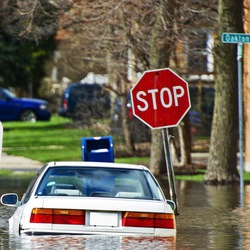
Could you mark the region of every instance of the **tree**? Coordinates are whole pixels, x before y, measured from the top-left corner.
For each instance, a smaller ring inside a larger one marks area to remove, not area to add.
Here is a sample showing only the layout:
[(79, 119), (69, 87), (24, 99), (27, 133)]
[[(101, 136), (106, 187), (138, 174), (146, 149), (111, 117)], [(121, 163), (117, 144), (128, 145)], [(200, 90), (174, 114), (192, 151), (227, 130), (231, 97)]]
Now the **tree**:
[[(137, 1), (127, 0), (121, 1), (117, 0), (109, 1), (90, 0), (64, 1), (29, 0), (25, 1), (11, 1), (12, 5), (8, 5), (8, 1), (2, 1), (2, 7), (12, 7), (7, 9), (9, 14), (4, 23), (9, 34), (26, 40), (37, 41), (54, 33), (57, 28), (57, 21), (60, 16), (60, 31), (67, 31), (70, 48), (66, 47), (68, 54), (68, 62), (60, 61), (71, 68), (71, 72), (76, 69), (78, 77), (83, 64), (85, 73), (89, 69), (99, 70), (113, 74), (109, 79), (115, 79), (110, 89), (123, 98), (123, 103), (126, 103), (127, 92), (135, 81), (127, 78), (127, 73), (129, 57), (127, 52), (131, 51), (135, 59), (132, 64), (134, 72), (142, 72), (149, 69), (163, 67), (174, 66), (174, 71), (187, 74), (187, 67), (184, 49), (190, 40), (186, 35), (190, 29), (194, 30), (191, 39), (199, 39), (197, 30), (204, 26), (210, 27), (214, 17), (216, 0), (208, 2), (190, 0), (184, 3), (178, 0), (157, 0)], [(152, 143), (151, 156), (153, 168), (158, 169), (162, 166), (159, 155), (162, 147), (161, 138), (159, 141), (159, 131), (157, 131)], [(182, 159), (178, 162), (184, 165), (190, 163), (190, 153), (187, 149), (190, 142), (185, 139), (179, 145), (185, 146), (180, 149)], [(180, 138), (185, 134), (186, 126), (179, 126)], [(131, 143), (130, 133), (125, 133), (127, 144)], [(127, 123), (125, 119), (124, 123), (124, 130), (127, 131)], [(178, 58), (178, 50), (181, 50), (182, 57)], [(128, 146), (129, 151), (133, 151), (133, 147)], [(77, 62), (78, 68), (71, 62)], [(11, 28), (14, 24), (15, 29)]]
[[(197, 64), (187, 63), (187, 57), (183, 54), (189, 54), (192, 48), (191, 43), (196, 45), (200, 38), (199, 30), (204, 30), (203, 33), (208, 32), (208, 28), (209, 26), (213, 27), (214, 19), (216, 12), (216, 1), (212, 1), (209, 3), (197, 1), (189, 1), (184, 3), (179, 1), (161, 1), (162, 7), (161, 12), (159, 15), (160, 23), (154, 28), (158, 34), (163, 34), (158, 45), (154, 40), (156, 54), (158, 54), (151, 62), (153, 67), (167, 67), (169, 66), (174, 69), (177, 73), (181, 74), (185, 73), (185, 75), (193, 73), (196, 74), (207, 73), (207, 71), (197, 71)], [(170, 129), (170, 133), (175, 136), (171, 142), (173, 163), (177, 167), (187, 167), (191, 165), (191, 135), (188, 116), (186, 116), (177, 128)], [(150, 165), (151, 170), (156, 174), (162, 173), (165, 167), (162, 146), (162, 140), (160, 131), (154, 130), (152, 134)], [(203, 53), (196, 46), (192, 52), (196, 54), (196, 61), (200, 61), (199, 55)], [(189, 47), (189, 50), (183, 49)]]
[[(149, 39), (144, 39), (146, 35), (151, 36), (151, 27), (155, 21), (157, 6), (159, 5), (158, 1), (130, 1), (132, 0), (120, 1), (107, 1), (103, 2), (97, 1), (78, 1), (78, 4), (72, 6), (72, 9), (61, 18), (61, 26), (73, 35), (68, 37), (68, 42), (72, 42), (73, 48), (80, 52), (77, 55), (82, 54), (82, 61), (88, 66), (84, 68), (95, 71), (100, 69), (109, 74), (110, 83), (106, 87), (114, 94), (122, 99), (122, 123), (127, 153), (132, 154), (134, 151), (134, 147), (130, 129), (129, 128), (128, 117), (126, 108), (126, 104), (128, 100), (128, 94), (131, 87), (136, 81), (136, 77), (129, 77), (128, 71), (128, 64), (130, 64), (132, 71), (132, 76), (138, 71), (142, 72), (149, 67), (149, 53), (151, 45)], [(74, 16), (69, 14), (74, 12)]]
[(61, 5), (56, 6), (53, 1), (37, 0), (18, 1), (14, 0), (10, 1), (3, 0), (0, 4), (0, 15), (1, 19), (0, 30), (0, 44), (1, 48), (0, 71), (1, 78), (0, 80), (3, 86), (19, 87), (27, 92), (31, 83), (33, 83), (33, 92), (34, 96), (38, 96), (38, 89), (41, 83), (41, 78), (44, 77), (44, 70), (41, 66), (54, 48), (54, 39), (50, 39), (54, 36), (57, 29), (57, 23), (58, 13), (67, 7), (62, 1)]
[[(151, 38), (153, 43), (151, 50), (150, 65), (151, 68), (162, 68), (169, 67), (171, 51), (175, 49), (174, 41), (175, 39), (173, 25), (174, 27), (174, 18), (175, 12), (178, 8), (177, 7), (177, 3), (174, 1), (164, 1), (159, 7), (159, 12), (157, 20), (155, 24), (154, 31)], [(152, 172), (156, 175), (158, 175), (166, 170), (166, 166), (163, 151), (162, 135), (160, 130), (153, 130), (152, 133), (151, 147), (150, 156), (150, 168)], [(156, 42), (160, 40), (161, 46)], [(167, 25), (165, 28), (163, 25), (163, 23)]]
[(221, 184), (236, 181), (238, 180), (237, 163), (237, 154), (238, 148), (237, 144), (238, 132), (238, 126), (237, 119), (238, 115), (237, 110), (237, 74), (236, 51), (236, 45), (226, 45), (221, 43), (220, 39), (222, 32), (242, 32), (243, 30), (242, 18), (243, 12), (243, 5), (242, 0), (235, 1), (227, 0), (219, 0), (219, 7), (218, 30), (215, 45), (216, 73), (216, 91), (214, 111), (209, 157), (207, 170), (205, 176), (205, 181), (208, 183)]
[[(192, 40), (199, 41), (199, 36), (197, 31), (193, 26), (195, 25), (198, 29), (208, 26), (210, 27), (216, 12), (216, 1), (211, 1), (210, 3), (193, 0), (183, 3), (177, 0), (139, 1), (133, 1), (129, 0), (121, 1), (84, 1), (78, 0), (72, 7), (61, 19), (61, 26), (69, 32), (68, 41), (71, 45), (74, 51), (79, 51), (75, 55), (83, 54), (82, 61), (90, 68), (106, 69), (110, 77), (113, 81), (108, 87), (114, 92), (123, 99), (122, 103), (126, 104), (127, 92), (136, 81), (127, 79), (128, 60), (128, 51), (132, 51), (135, 59), (132, 65), (134, 72), (142, 72), (145, 70), (164, 67), (174, 64), (174, 70), (178, 73), (187, 73), (186, 57), (183, 54), (184, 48), (191, 39), (186, 39), (187, 33), (190, 29), (194, 30), (192, 34)], [(162, 143), (160, 131), (153, 131), (152, 136), (151, 159), (150, 165), (152, 170), (156, 172), (161, 172), (162, 163), (164, 159), (162, 152)], [(183, 165), (190, 164), (191, 159), (189, 150), (185, 150), (190, 146), (189, 136), (181, 136), (188, 133), (186, 129), (188, 123), (184, 122), (179, 128), (180, 133), (180, 138), (185, 138), (178, 144), (182, 146), (179, 150), (182, 159), (178, 159), (178, 163)], [(133, 154), (133, 147), (131, 147), (131, 137), (127, 128), (126, 115), (124, 115), (122, 124), (125, 136), (126, 145), (129, 152)], [(178, 53), (179, 47), (182, 47), (182, 57)], [(69, 49), (69, 54), (73, 51)], [(199, 50), (197, 54), (202, 53)], [(124, 110), (123, 114), (127, 114)]]

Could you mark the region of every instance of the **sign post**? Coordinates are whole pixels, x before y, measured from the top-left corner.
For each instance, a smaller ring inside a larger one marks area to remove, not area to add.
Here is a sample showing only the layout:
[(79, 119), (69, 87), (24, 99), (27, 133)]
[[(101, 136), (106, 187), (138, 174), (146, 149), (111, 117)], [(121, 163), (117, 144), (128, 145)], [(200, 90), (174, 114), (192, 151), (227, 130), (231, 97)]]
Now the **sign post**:
[(240, 192), (242, 195), (242, 205), (244, 205), (244, 201), (243, 197), (244, 191), (244, 141), (243, 114), (243, 107), (242, 80), (242, 65), (243, 43), (250, 43), (250, 34), (238, 33), (222, 33), (222, 37), (221, 38), (223, 43), (226, 43), (237, 44), (237, 48), (238, 76), (238, 99), (239, 131), (239, 140), (240, 162)]
[(163, 143), (167, 169), (170, 192), (171, 199), (176, 203), (176, 211), (178, 211), (178, 205), (174, 180), (174, 174), (169, 147), (169, 137), (167, 128), (178, 126), (179, 123), (191, 107), (188, 84), (180, 77), (168, 68), (146, 71), (145, 71), (139, 80), (131, 90), (131, 97), (133, 114), (152, 129), (162, 129)]
[(175, 213), (178, 214), (179, 214), (179, 208), (177, 196), (176, 192), (175, 179), (173, 167), (172, 163), (172, 159), (170, 151), (169, 140), (169, 136), (167, 127), (161, 130), (162, 134), (163, 142), (165, 158), (166, 162), (167, 172), (169, 185), (169, 189), (171, 200), (175, 201), (176, 207)]

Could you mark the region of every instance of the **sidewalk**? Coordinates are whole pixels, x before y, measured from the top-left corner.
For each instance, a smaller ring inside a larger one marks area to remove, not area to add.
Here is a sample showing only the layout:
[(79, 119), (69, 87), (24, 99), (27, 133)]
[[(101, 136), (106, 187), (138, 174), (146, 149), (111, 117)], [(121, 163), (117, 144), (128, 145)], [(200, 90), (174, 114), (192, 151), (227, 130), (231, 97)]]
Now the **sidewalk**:
[(20, 156), (15, 156), (7, 155), (6, 153), (2, 153), (2, 157), (0, 160), (0, 170), (22, 171), (38, 171), (43, 165), (43, 163)]
[[(2, 159), (0, 159), (0, 170), (22, 171), (33, 171), (35, 172), (39, 170), (44, 164), (41, 162), (33, 160), (20, 156), (15, 156), (7, 155), (6, 153), (2, 153)], [(207, 165), (207, 163), (208, 153), (193, 153), (191, 154), (193, 163), (201, 163), (205, 165)]]
[(200, 152), (196, 153), (191, 153), (192, 162), (195, 163), (200, 164), (204, 164), (202, 165), (207, 166), (208, 160), (208, 154), (210, 153), (206, 152)]

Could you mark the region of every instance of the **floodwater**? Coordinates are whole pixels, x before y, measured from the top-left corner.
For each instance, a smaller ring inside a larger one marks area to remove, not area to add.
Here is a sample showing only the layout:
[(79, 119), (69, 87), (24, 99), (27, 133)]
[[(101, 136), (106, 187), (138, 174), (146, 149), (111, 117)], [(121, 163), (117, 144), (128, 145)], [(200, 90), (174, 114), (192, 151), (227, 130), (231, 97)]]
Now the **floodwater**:
[[(222, 250), (233, 249), (250, 249), (250, 185), (245, 185), (244, 197), (240, 195), (240, 190), (239, 185), (227, 186), (206, 186), (201, 183), (184, 181), (177, 181), (176, 185), (179, 207), (179, 214), (176, 218), (177, 228), (177, 238), (131, 237), (101, 236), (35, 236), (18, 236), (9, 234), (8, 229), (8, 219), (12, 214), (14, 209), (0, 205), (0, 249), (83, 249), (113, 250), (124, 249), (179, 249), (183, 250), (192, 249), (218, 249)], [(12, 187), (3, 189), (2, 185), (0, 185), (0, 195), (7, 192), (16, 192), (21, 196), (25, 189), (24, 185), (18, 183), (15, 187), (12, 182)], [(164, 190), (168, 190), (164, 187), (166, 183), (161, 183)]]

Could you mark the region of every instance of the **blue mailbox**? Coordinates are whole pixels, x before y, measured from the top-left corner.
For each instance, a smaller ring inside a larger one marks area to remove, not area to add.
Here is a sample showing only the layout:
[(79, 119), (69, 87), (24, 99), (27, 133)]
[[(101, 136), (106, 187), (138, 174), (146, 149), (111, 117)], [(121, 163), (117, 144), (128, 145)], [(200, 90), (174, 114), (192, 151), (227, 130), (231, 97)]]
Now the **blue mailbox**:
[(112, 136), (105, 136), (101, 137), (81, 138), (82, 160), (84, 161), (105, 162), (114, 162), (114, 153)]

